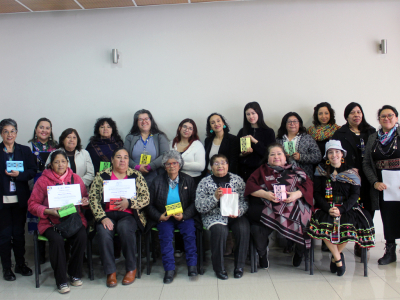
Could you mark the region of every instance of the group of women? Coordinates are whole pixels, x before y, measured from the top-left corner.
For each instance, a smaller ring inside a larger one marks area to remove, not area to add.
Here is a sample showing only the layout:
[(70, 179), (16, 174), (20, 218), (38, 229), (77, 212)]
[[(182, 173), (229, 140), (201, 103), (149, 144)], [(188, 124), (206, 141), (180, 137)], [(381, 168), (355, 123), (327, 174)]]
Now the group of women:
[[(163, 265), (165, 270), (164, 283), (171, 283), (176, 275), (173, 242), (175, 228), (182, 236), (189, 276), (197, 276), (196, 229), (209, 230), (211, 235), (210, 247), (213, 268), (219, 280), (229, 279), (224, 264), (224, 255), (228, 233), (232, 232), (235, 241), (234, 258), (234, 278), (242, 278), (251, 233), (259, 256), (260, 267), (268, 269), (268, 237), (274, 230), (296, 245), (292, 263), (299, 266), (312, 238), (323, 240), (332, 255), (330, 270), (341, 277), (345, 272), (345, 259), (342, 251), (349, 240), (356, 242), (355, 253), (375, 245), (374, 227), (372, 220), (375, 210), (381, 210), (386, 246), (385, 255), (377, 262), (382, 265), (396, 261), (395, 239), (400, 237), (400, 222), (396, 215), (400, 208), (398, 199), (385, 199), (384, 190), (392, 187), (385, 182), (387, 172), (400, 170), (398, 112), (394, 107), (386, 105), (379, 110), (378, 117), (381, 128), (377, 131), (367, 123), (361, 105), (353, 102), (346, 106), (344, 113), (346, 124), (340, 127), (335, 123), (334, 111), (329, 103), (323, 102), (314, 107), (313, 124), (308, 130), (304, 127), (302, 118), (295, 112), (285, 114), (276, 136), (273, 130), (265, 124), (262, 110), (258, 102), (250, 102), (244, 108), (243, 127), (236, 136), (231, 134), (229, 125), (221, 114), (213, 113), (207, 118), (207, 136), (203, 145), (199, 140), (196, 123), (191, 119), (182, 120), (172, 141), (159, 129), (150, 111), (142, 109), (134, 114), (132, 128), (123, 143), (115, 122), (110, 118), (99, 118), (94, 127), (94, 133), (84, 151), (78, 132), (72, 128), (64, 130), (56, 143), (53, 136), (50, 119), (43, 118), (38, 120), (28, 147), (16, 143), (18, 128), (15, 120), (5, 119), (0, 122), (3, 152), (0, 158), (5, 172), (0, 173), (2, 184), (0, 190), (3, 200), (0, 204), (0, 252), (4, 280), (16, 280), (11, 267), (11, 249), (14, 250), (16, 264), (14, 272), (26, 276), (33, 275), (25, 263), (24, 228), (28, 209), (28, 223), (30, 231), (37, 230), (49, 240), (49, 255), (59, 293), (70, 291), (69, 285), (76, 286), (82, 285), (82, 265), (86, 242), (86, 227), (91, 223), (99, 238), (99, 247), (107, 286), (112, 287), (117, 285), (113, 242), (117, 233), (125, 260), (126, 273), (121, 284), (126, 285), (134, 282), (136, 273), (136, 230), (148, 231), (155, 227), (158, 231)], [(47, 187), (79, 183), (82, 197), (81, 204), (75, 206), (81, 222), (75, 233), (65, 239), (58, 233), (57, 226), (61, 221), (58, 208), (49, 208)], [(104, 180), (135, 179), (136, 196), (129, 199), (122, 196), (113, 207), (103, 197)], [(226, 201), (228, 193), (238, 200), (238, 211), (230, 214), (222, 213), (221, 205)], [(7, 161), (22, 161), (24, 170), (7, 170)], [(250, 138), (250, 147), (241, 152), (240, 141), (241, 137)], [(168, 207), (179, 208), (171, 214)], [(45, 259), (43, 244), (41, 260)], [(67, 267), (68, 251), (71, 256)]]

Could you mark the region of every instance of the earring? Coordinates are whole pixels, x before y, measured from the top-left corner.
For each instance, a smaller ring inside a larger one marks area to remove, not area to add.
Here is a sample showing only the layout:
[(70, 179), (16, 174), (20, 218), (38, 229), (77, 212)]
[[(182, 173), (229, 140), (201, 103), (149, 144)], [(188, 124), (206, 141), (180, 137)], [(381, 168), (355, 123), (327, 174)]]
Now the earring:
[(210, 133), (213, 133), (213, 130), (211, 128)]
[(330, 165), (331, 164), (330, 160), (327, 160), (326, 163), (326, 165)]
[(38, 139), (36, 134), (35, 133), (34, 139), (37, 140)]
[(226, 127), (226, 125), (223, 125), (224, 130)]
[(344, 158), (342, 158), (341, 161), (341, 163), (344, 163)]
[(51, 134), (49, 137), (50, 142), (52, 139)]

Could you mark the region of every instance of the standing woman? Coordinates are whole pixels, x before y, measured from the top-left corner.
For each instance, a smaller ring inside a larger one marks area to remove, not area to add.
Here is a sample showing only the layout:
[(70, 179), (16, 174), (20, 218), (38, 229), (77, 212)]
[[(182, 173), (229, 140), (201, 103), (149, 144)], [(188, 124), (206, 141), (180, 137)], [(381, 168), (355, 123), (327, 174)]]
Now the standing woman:
[(294, 164), (304, 170), (308, 177), (313, 178), (313, 165), (319, 163), (321, 160), (321, 153), (316, 142), (310, 135), (306, 133), (306, 129), (303, 125), (303, 119), (295, 112), (288, 112), (282, 119), (280, 128), (278, 129), (277, 142), (283, 145), (286, 142), (295, 141), (295, 153), (289, 157), (288, 164)]
[(184, 159), (184, 165), (180, 171), (190, 176), (194, 179), (196, 188), (201, 179), (201, 174), (205, 167), (205, 150), (203, 145), (200, 141), (198, 135), (196, 123), (191, 119), (187, 118), (180, 122), (177, 131), (176, 137), (171, 141), (170, 145), (170, 149), (178, 151), (182, 156), (183, 161)]
[(115, 149), (123, 147), (123, 142), (118, 132), (117, 126), (115, 122), (112, 118), (98, 118), (94, 126), (94, 135), (90, 139), (90, 141), (86, 148), (91, 158), (94, 168), (95, 174), (99, 173), (101, 162), (110, 163), (112, 154)]
[(237, 136), (238, 138), (247, 137), (251, 139), (251, 148), (244, 152), (241, 152), (239, 156), (239, 170), (238, 174), (242, 177), (245, 182), (255, 170), (259, 167), (269, 145), (275, 143), (275, 134), (272, 128), (269, 127), (265, 124), (262, 110), (258, 102), (249, 102), (244, 108), (243, 128), (239, 132)]
[(206, 131), (205, 148), (206, 154), (205, 158), (206, 162), (206, 167), (203, 173), (204, 176), (211, 174), (212, 166), (208, 163), (213, 155), (220, 154), (226, 156), (229, 162), (229, 172), (234, 174), (238, 174), (238, 161), (240, 149), (239, 139), (235, 136), (229, 133), (230, 129), (228, 124), (223, 116), (217, 113), (212, 113), (214, 114), (209, 115), (207, 119)]
[[(129, 167), (142, 173), (146, 181), (148, 186), (150, 186), (153, 180), (158, 174), (158, 172), (162, 172), (162, 155), (169, 150), (169, 144), (166, 135), (161, 131), (159, 129), (150, 111), (143, 109), (135, 113), (132, 127), (129, 134), (125, 138), (124, 148), (129, 152)], [(151, 155), (151, 160), (149, 164), (145, 163), (140, 163), (141, 154)]]
[(399, 216), (400, 210), (400, 201), (384, 201), (387, 200), (399, 200), (400, 197), (396, 199), (384, 199), (383, 191), (388, 188), (387, 183), (384, 182), (382, 176), (383, 171), (400, 171), (400, 153), (399, 144), (400, 130), (398, 126), (398, 111), (393, 106), (385, 105), (378, 111), (378, 117), (381, 128), (370, 136), (365, 151), (365, 156), (363, 162), (363, 169), (365, 174), (371, 185), (370, 190), (372, 209), (376, 210), (380, 209), (383, 225), (384, 235), (386, 242), (385, 253), (383, 257), (378, 260), (378, 264), (385, 265), (396, 261), (396, 245), (395, 240), (400, 238), (400, 220)]
[(317, 144), (320, 150), (321, 154), (325, 152), (325, 145), (327, 141), (331, 139), (334, 134), (340, 127), (336, 124), (335, 117), (335, 113), (331, 106), (328, 102), (322, 102), (314, 107), (313, 120), (313, 125), (308, 128), (307, 133), (313, 137)]
[[(3, 119), (0, 123), (0, 130), (2, 139), (1, 148), (0, 163), (1, 167), (0, 172), (0, 195), (2, 199), (0, 202), (0, 254), (3, 271), (3, 278), (7, 281), (15, 281), (16, 277), (12, 270), (11, 253), (12, 249), (16, 260), (15, 273), (19, 273), (24, 276), (28, 276), (32, 275), (32, 270), (26, 266), (24, 257), (25, 253), (25, 224), (26, 220), (27, 204), (30, 194), (28, 181), (34, 177), (37, 171), (35, 157), (28, 147), (15, 143), (18, 131), (17, 124), (13, 119)], [(15, 171), (7, 172), (6, 161), (23, 161), (24, 172)]]

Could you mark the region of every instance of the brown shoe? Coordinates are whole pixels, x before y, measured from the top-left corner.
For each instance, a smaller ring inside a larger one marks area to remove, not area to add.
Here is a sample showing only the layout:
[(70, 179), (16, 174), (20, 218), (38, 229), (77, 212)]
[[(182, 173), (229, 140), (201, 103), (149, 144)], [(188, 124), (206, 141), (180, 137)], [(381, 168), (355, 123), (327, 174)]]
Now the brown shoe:
[(122, 282), (123, 285), (129, 285), (133, 283), (135, 279), (136, 275), (136, 269), (132, 271), (128, 271), (124, 277), (123, 281)]
[(107, 281), (106, 283), (107, 287), (113, 287), (117, 286), (116, 272), (115, 272), (111, 274), (108, 274), (107, 277)]

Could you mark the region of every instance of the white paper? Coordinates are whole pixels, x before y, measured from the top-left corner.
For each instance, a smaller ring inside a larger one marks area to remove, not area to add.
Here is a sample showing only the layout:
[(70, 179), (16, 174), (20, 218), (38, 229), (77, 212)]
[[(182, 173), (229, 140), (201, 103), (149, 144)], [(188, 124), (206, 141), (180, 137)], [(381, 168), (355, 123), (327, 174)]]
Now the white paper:
[(388, 189), (383, 190), (383, 200), (386, 201), (400, 201), (400, 171), (396, 171), (382, 170), (382, 179), (384, 184), (386, 184), (387, 188)]
[(239, 198), (237, 193), (233, 193), (231, 194), (223, 194), (220, 199), (220, 203), (221, 215), (224, 216), (228, 216), (232, 215), (234, 216), (238, 216), (238, 200)]
[(112, 198), (119, 198), (124, 197), (128, 199), (136, 197), (136, 186), (135, 179), (122, 179), (120, 180), (104, 180), (103, 183), (103, 188), (104, 202), (110, 202), (111, 197)]
[(49, 208), (56, 208), (64, 206), (73, 203), (71, 204), (77, 205), (81, 205), (81, 201), (82, 197), (81, 191), (80, 184), (73, 184), (69, 185), (65, 185), (49, 186), (47, 188), (48, 200)]

